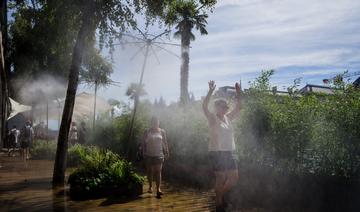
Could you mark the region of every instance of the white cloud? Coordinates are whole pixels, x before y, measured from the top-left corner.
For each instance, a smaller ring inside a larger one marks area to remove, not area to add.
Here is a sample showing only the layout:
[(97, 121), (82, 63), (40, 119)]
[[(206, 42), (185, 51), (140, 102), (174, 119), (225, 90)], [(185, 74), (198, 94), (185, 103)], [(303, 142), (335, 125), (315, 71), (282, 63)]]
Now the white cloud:
[[(303, 76), (309, 76), (320, 75), (325, 73), (328, 74), (329, 72), (328, 70), (320, 69), (322, 70), (307, 71), (300, 74)], [(331, 72), (329, 73), (335, 74), (335, 72)]]
[[(244, 73), (254, 72), (258, 73), (262, 69), (276, 69), (286, 67), (329, 67), (333, 72), (337, 70), (342, 71), (348, 69), (354, 63), (359, 64), (360, 58), (360, 14), (360, 0), (343, 0), (339, 1), (315, 0), (220, 0), (213, 14), (209, 14), (208, 27), (209, 35), (201, 36), (196, 32), (196, 39), (192, 44), (190, 51), (190, 69), (189, 90), (195, 91), (197, 97), (206, 91), (206, 83), (210, 78), (219, 81), (219, 85), (230, 83), (239, 79), (225, 79), (229, 76), (237, 77)], [(168, 99), (175, 100), (179, 97), (180, 65), (180, 60), (160, 50), (159, 54), (160, 66), (154, 57), (150, 58), (145, 74), (144, 81), (149, 94), (148, 98), (153, 99), (162, 95)], [(129, 83), (138, 81), (143, 60), (141, 55), (132, 61), (128, 60), (136, 50), (132, 49), (118, 50), (115, 56), (117, 73), (114, 74), (114, 80), (122, 82), (122, 89), (111, 88), (103, 94), (123, 99), (126, 87)], [(316, 77), (326, 70), (317, 68), (316, 70), (290, 70), (298, 75), (302, 73), (307, 77)], [(170, 47), (171, 51), (180, 53), (180, 49), (176, 47)], [(281, 84), (287, 84), (279, 79), (273, 79)], [(286, 79), (289, 84), (293, 81)], [(172, 41), (179, 43), (178, 39)]]

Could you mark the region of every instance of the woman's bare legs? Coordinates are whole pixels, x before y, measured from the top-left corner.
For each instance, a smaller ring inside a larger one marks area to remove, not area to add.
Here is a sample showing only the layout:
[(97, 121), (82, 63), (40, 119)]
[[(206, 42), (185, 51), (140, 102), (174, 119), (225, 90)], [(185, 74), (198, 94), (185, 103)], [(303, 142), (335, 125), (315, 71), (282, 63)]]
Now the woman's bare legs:
[(26, 148), (22, 148), (21, 151), (22, 154), (21, 155), (23, 161), (26, 161)]
[(226, 181), (226, 173), (222, 171), (219, 171), (215, 172), (215, 174), (216, 179), (215, 186), (216, 202), (216, 206), (221, 206), (223, 203), (223, 194), (224, 196), (223, 188)]
[(161, 192), (159, 193), (163, 192), (161, 190), (161, 175), (162, 167), (162, 163), (160, 164), (158, 164), (154, 166), (155, 179), (157, 190), (157, 192)]
[(151, 193), (152, 191), (153, 174), (153, 166), (151, 165), (147, 165), (146, 168), (147, 172), (147, 176), (149, 184), (149, 187), (148, 192)]
[(25, 151), (26, 151), (26, 160), (29, 160), (30, 158), (30, 154), (29, 147), (27, 147)]
[(235, 170), (221, 171), (215, 172), (216, 180), (215, 188), (216, 198), (216, 206), (218, 206), (223, 207), (224, 203), (224, 195), (237, 183), (238, 179), (238, 171), (236, 168)]
[(232, 170), (230, 170), (226, 171), (226, 180), (224, 184), (223, 183), (223, 187), (222, 189), (224, 194), (228, 192), (234, 185), (236, 185), (237, 182), (239, 178), (238, 174), (238, 170), (236, 169)]

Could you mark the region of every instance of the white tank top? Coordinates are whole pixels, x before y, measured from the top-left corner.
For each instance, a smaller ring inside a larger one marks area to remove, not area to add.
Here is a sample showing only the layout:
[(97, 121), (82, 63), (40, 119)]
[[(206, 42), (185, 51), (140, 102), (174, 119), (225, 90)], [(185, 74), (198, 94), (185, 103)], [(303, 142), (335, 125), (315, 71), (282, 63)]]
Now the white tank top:
[(226, 115), (224, 117), (225, 121), (221, 120), (216, 116), (216, 122), (214, 126), (210, 127), (210, 134), (209, 151), (233, 151), (235, 150), (235, 146), (233, 128)]
[(161, 133), (162, 132), (153, 132), (149, 131), (146, 138), (145, 145), (146, 145), (144, 154), (147, 156), (156, 157), (164, 157), (163, 148), (163, 140), (162, 142), (163, 137)]

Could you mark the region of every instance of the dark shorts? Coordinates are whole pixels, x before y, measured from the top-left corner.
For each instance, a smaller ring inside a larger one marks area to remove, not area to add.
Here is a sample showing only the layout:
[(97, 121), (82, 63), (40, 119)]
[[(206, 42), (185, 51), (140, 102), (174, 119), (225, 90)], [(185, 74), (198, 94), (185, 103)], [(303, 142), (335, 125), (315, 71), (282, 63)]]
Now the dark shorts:
[(146, 166), (160, 165), (161, 164), (164, 162), (164, 157), (158, 157), (154, 156), (156, 157), (150, 156), (145, 156), (145, 162)]
[(16, 148), (17, 147), (17, 143), (15, 141), (14, 139), (14, 141), (10, 141), (10, 148)]
[(21, 142), (21, 148), (29, 148), (30, 146), (30, 142), (25, 140), (24, 140), (22, 141)]
[(218, 171), (237, 170), (236, 155), (234, 152), (230, 151), (210, 151), (209, 154), (210, 161), (213, 169), (214, 171)]

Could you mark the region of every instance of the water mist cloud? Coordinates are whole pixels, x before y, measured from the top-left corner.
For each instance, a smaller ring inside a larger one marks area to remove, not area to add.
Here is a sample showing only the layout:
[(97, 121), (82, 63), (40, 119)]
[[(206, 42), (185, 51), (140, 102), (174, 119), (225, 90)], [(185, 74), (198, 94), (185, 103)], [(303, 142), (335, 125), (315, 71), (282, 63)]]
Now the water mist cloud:
[(15, 89), (19, 90), (19, 95), (20, 101), (25, 102), (28, 104), (40, 104), (47, 99), (50, 101), (61, 98), (64, 98), (66, 90), (67, 84), (64, 80), (59, 79), (49, 75), (43, 75), (35, 79), (17, 79), (15, 82)]

